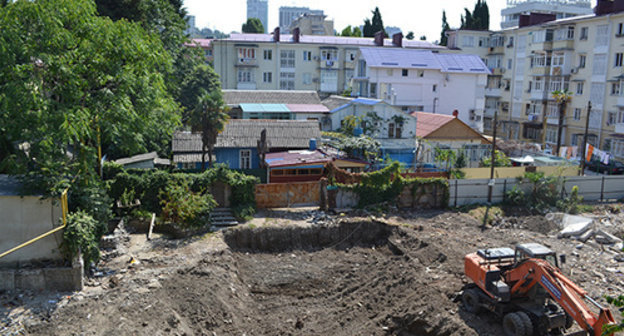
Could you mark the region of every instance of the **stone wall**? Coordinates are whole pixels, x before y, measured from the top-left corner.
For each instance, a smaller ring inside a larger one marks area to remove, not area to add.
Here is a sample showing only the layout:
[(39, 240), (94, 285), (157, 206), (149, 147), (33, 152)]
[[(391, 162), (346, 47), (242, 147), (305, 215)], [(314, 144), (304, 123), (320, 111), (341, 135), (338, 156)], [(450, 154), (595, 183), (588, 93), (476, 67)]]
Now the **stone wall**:
[(54, 291), (58, 292), (69, 291), (79, 291), (83, 289), (83, 272), (84, 266), (82, 258), (76, 258), (70, 267), (21, 268), (17, 269), (11, 268), (6, 268), (0, 269), (0, 290), (22, 290), (45, 291)]

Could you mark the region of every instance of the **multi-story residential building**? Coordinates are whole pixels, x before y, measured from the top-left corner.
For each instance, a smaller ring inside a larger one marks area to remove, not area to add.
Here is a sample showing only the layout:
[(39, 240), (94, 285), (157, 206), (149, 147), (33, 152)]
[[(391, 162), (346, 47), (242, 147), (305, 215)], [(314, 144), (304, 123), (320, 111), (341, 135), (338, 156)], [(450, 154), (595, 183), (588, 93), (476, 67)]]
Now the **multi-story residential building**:
[(262, 22), (264, 29), (264, 33), (268, 33), (268, 0), (247, 0), (247, 19), (253, 18), (257, 18)]
[[(520, 16), (518, 28), (489, 33), (490, 39), (488, 46), (469, 51), (481, 53), (492, 73), (488, 78), (485, 96), (484, 130), (491, 133), (493, 112), (498, 109), (500, 122), (497, 134), (506, 138), (527, 140), (553, 146), (556, 142), (559, 125), (559, 108), (551, 93), (557, 90), (568, 90), (573, 94), (566, 107), (563, 125), (562, 145), (582, 145), (588, 104), (591, 100), (592, 108), (589, 117), (589, 143), (609, 152), (619, 158), (624, 158), (624, 91), (621, 86), (624, 75), (624, 20), (624, 0), (599, 0), (594, 14), (556, 20), (555, 15), (534, 14)], [(458, 42), (457, 36), (470, 35), (471, 31), (449, 31), (449, 41)], [(458, 44), (449, 46), (461, 48)], [(482, 36), (482, 31), (474, 36)]]
[(324, 96), (334, 93), (341, 93), (349, 88), (358, 66), (359, 47), (397, 48), (433, 50), (446, 50), (446, 48), (423, 41), (405, 41), (397, 35), (394, 40), (384, 39), (380, 34), (375, 38), (362, 38), (329, 36), (301, 35), (297, 29), (292, 35), (280, 34), (278, 27), (273, 34), (231, 34), (229, 38), (213, 40), (214, 69), (220, 76), (223, 89), (272, 90), (314, 90)]
[(357, 96), (383, 99), (384, 101), (405, 111), (422, 111), (450, 115), (457, 110), (460, 119), (478, 131), (483, 132), (483, 114), (485, 101), (484, 96), (489, 70), (482, 60), (476, 55), (450, 54), (435, 53), (429, 50), (400, 49), (396, 48), (364, 48), (360, 49), (357, 72), (354, 78), (354, 91)]
[(283, 6), (279, 8), (279, 27), (282, 33), (290, 33), (290, 27), (292, 22), (299, 17), (306, 14), (313, 15), (317, 15), (324, 16), (323, 10), (312, 10), (307, 7), (293, 7)]
[(313, 14), (309, 14), (307, 13), (300, 16), (293, 20), (289, 28), (289, 31), (294, 31), (295, 28), (299, 28), (300, 35), (335, 35), (334, 26), (333, 20), (326, 20), (326, 15)]
[(507, 7), (501, 10), (502, 21), (501, 22), (501, 29), (518, 27), (520, 15), (532, 13), (554, 14), (557, 19), (567, 18), (575, 16), (591, 14), (592, 12), (590, 0), (507, 0)]

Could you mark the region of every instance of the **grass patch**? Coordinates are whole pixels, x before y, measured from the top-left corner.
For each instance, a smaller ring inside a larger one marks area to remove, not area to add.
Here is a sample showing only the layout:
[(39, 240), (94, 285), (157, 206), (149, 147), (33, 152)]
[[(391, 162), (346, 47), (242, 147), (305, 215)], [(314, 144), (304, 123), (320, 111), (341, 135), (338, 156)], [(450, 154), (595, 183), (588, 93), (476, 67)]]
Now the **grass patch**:
[[(482, 206), (477, 206), (467, 211), (467, 214), (481, 222), (485, 222), (486, 224), (491, 225), (496, 217), (501, 217), (506, 215), (502, 207), (497, 206), (493, 206), (489, 207), (485, 206), (481, 205)], [(487, 219), (485, 217), (487, 213)]]

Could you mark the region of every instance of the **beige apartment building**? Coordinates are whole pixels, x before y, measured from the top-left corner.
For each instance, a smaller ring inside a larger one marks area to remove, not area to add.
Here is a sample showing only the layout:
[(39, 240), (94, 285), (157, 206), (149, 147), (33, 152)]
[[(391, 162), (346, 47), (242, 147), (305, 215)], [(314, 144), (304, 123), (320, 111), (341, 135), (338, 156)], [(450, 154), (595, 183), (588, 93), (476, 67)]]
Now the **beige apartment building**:
[(523, 15), (519, 19), (519, 27), (491, 32), (458, 30), (448, 32), (449, 48), (481, 56), (492, 72), (488, 77), (484, 116), (484, 132), (492, 134), (494, 110), (498, 110), (499, 123), (497, 130), (499, 136), (536, 142), (552, 146), (556, 144), (559, 119), (559, 107), (550, 93), (557, 90), (569, 90), (572, 94), (565, 111), (563, 126), (562, 145), (582, 145), (589, 101), (592, 105), (589, 121), (589, 143), (609, 152), (620, 159), (624, 158), (624, 89), (621, 84), (624, 77), (624, 0), (600, 0), (594, 14), (556, 20), (554, 15), (540, 14)]
[(325, 95), (341, 93), (350, 88), (351, 81), (359, 66), (366, 66), (358, 61), (358, 52), (361, 47), (397, 48), (408, 48), (430, 50), (448, 50), (444, 47), (423, 41), (405, 41), (399, 33), (392, 39), (384, 39), (379, 35), (375, 38), (364, 38), (329, 36), (307, 35), (300, 34), (298, 29), (294, 30), (292, 35), (280, 34), (278, 27), (273, 34), (232, 34), (229, 38), (212, 41), (215, 71), (220, 75), (223, 89), (266, 90), (313, 90)]

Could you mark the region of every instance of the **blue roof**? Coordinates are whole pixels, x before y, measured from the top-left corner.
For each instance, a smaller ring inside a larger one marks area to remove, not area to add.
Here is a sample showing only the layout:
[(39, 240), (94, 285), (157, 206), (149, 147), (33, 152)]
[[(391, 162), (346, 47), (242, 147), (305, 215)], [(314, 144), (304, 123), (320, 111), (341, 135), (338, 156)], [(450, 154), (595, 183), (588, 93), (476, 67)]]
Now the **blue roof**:
[(356, 98), (351, 101), (351, 103), (355, 103), (367, 105), (375, 105), (383, 101), (382, 100), (363, 98)]
[(266, 112), (282, 112), (289, 113), (291, 112), (285, 104), (257, 104), (241, 103), (239, 105), (243, 112), (259, 113)]

